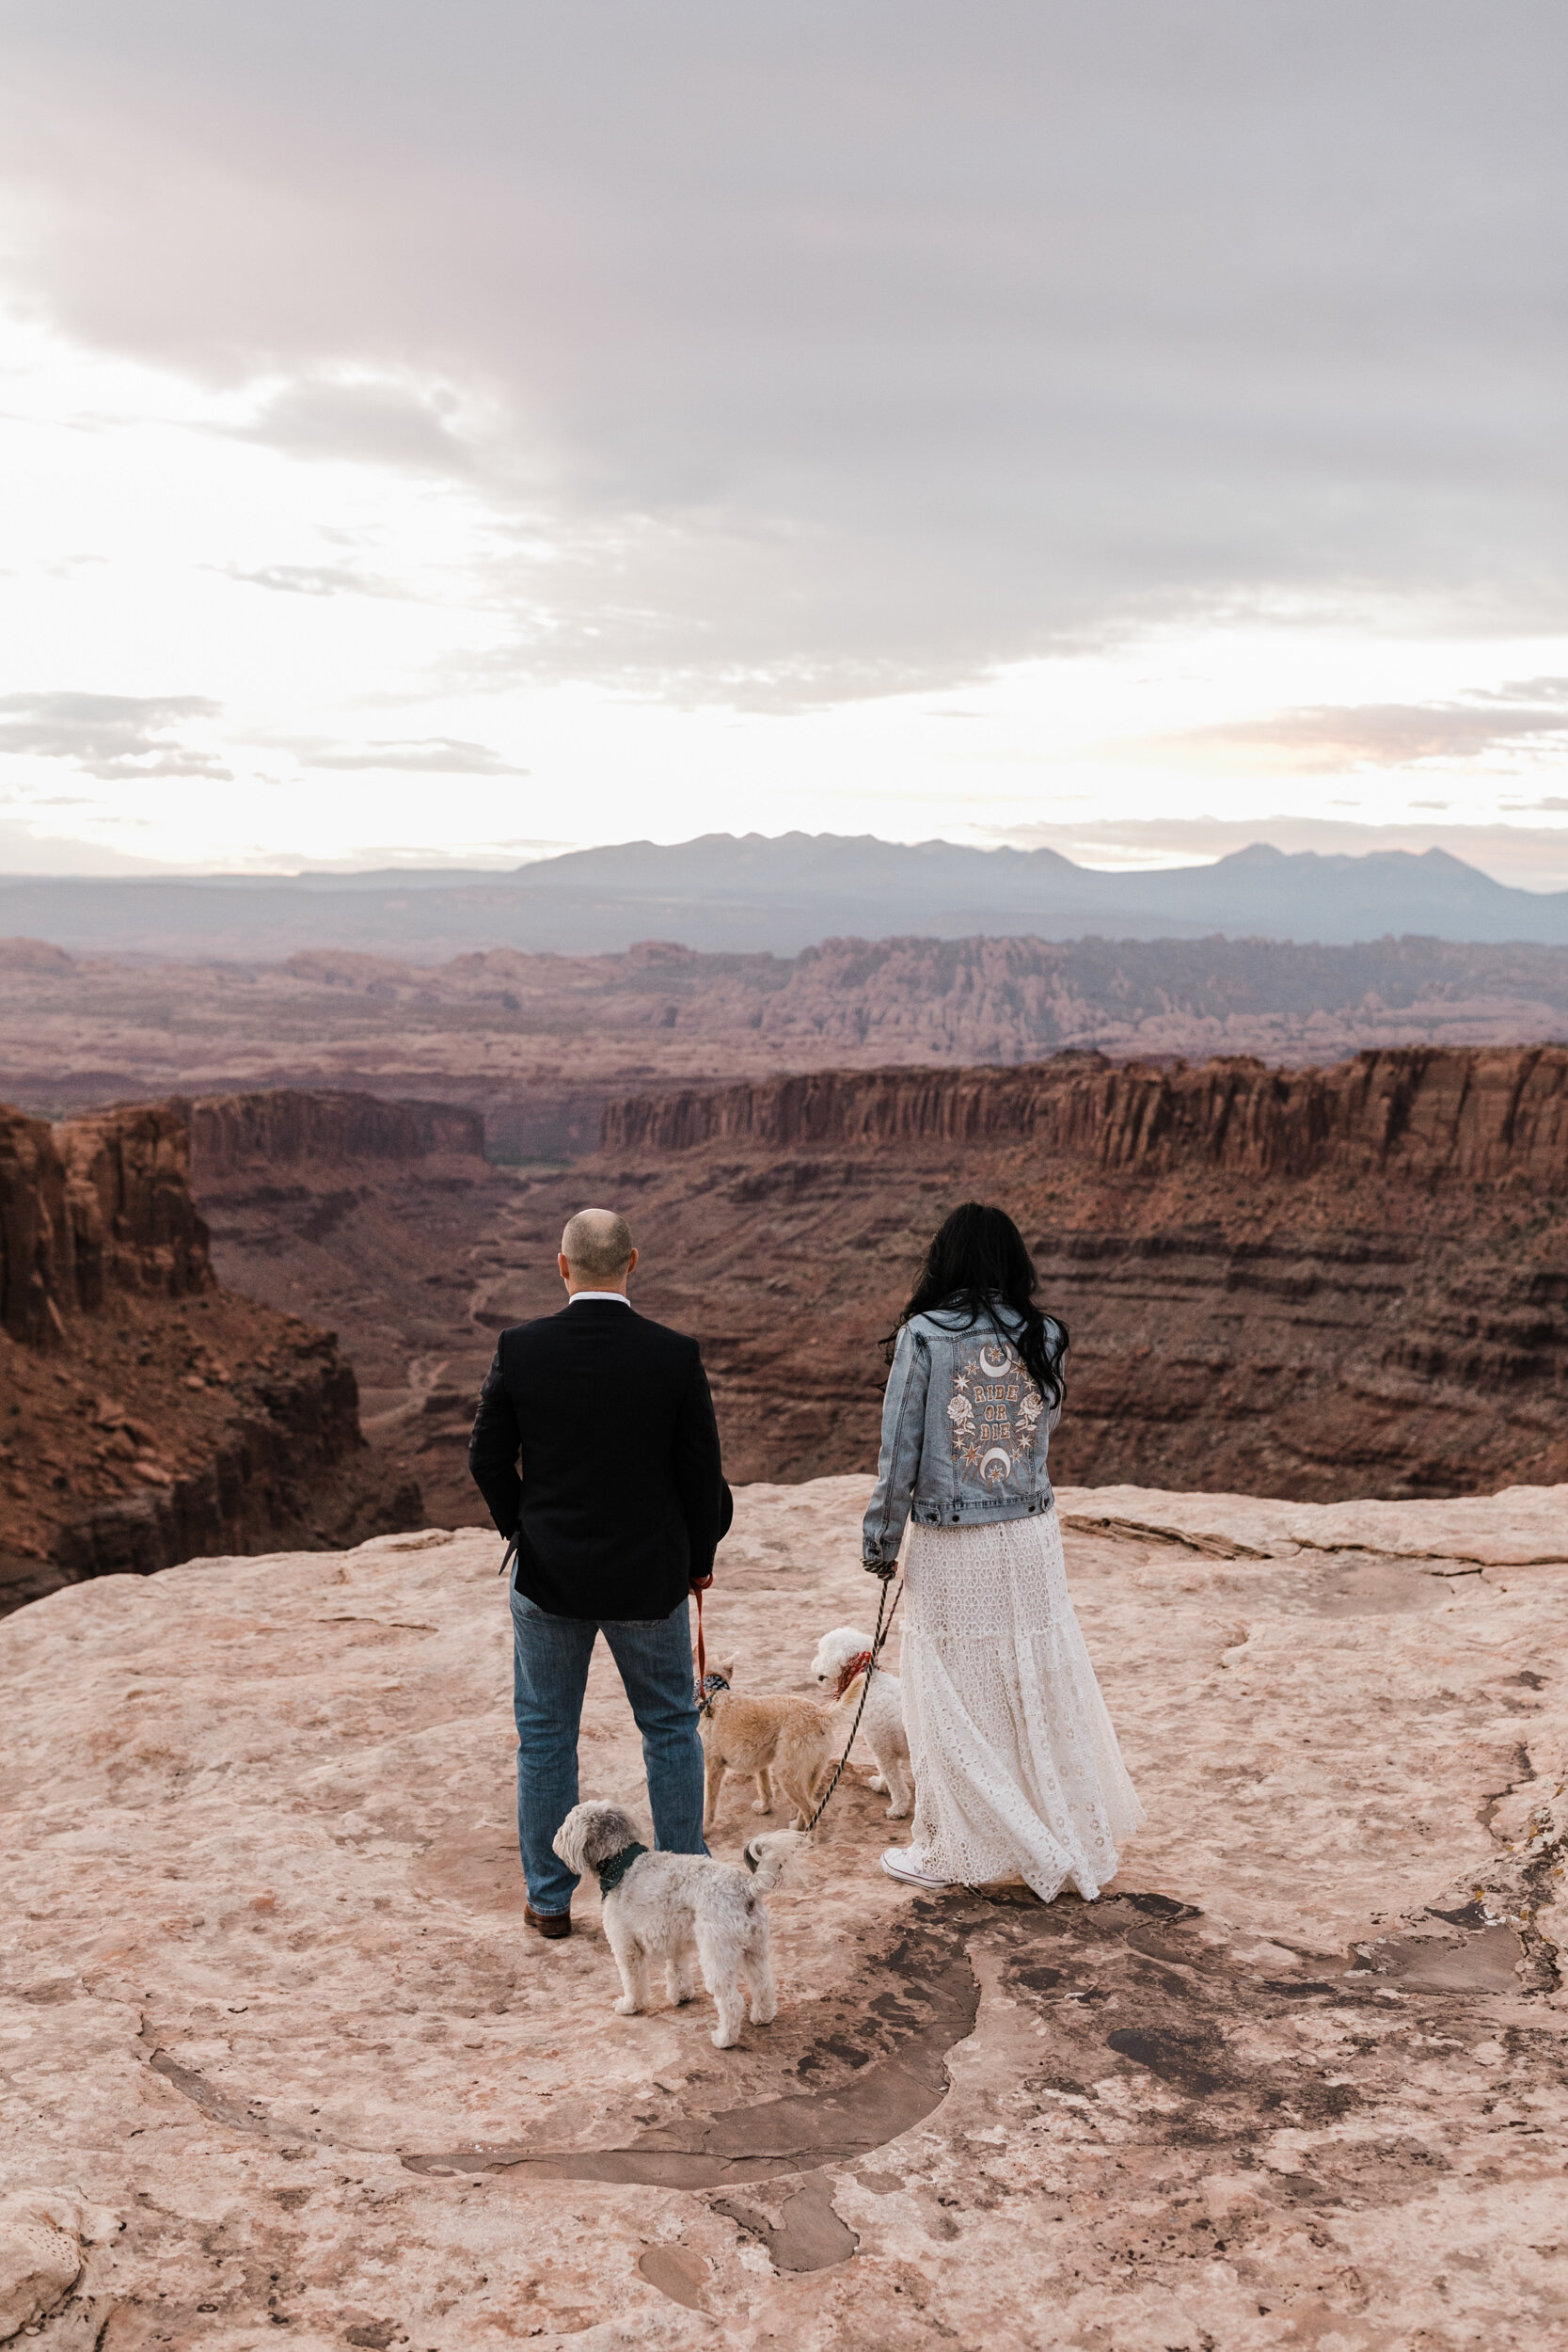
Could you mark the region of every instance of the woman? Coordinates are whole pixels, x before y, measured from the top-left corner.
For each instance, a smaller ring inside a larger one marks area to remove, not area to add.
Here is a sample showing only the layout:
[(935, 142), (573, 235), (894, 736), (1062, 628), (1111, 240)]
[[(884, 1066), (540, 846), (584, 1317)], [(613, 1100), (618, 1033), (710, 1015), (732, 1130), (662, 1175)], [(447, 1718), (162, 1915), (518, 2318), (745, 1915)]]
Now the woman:
[(909, 1520), (901, 1687), (917, 1796), (911, 1846), (882, 1855), (890, 1876), (927, 1888), (1019, 1876), (1047, 1902), (1068, 1883), (1091, 1900), (1117, 1868), (1117, 1843), (1143, 1821), (1069, 1596), (1058, 1524), (1047, 1466), (1048, 1435), (1061, 1414), (1068, 1331), (1035, 1304), (1036, 1272), (1017, 1227), (1001, 1209), (967, 1202), (937, 1232), (913, 1293), (887, 1343), (891, 1353), (878, 1481), (863, 1524), (863, 1565), (890, 1577)]

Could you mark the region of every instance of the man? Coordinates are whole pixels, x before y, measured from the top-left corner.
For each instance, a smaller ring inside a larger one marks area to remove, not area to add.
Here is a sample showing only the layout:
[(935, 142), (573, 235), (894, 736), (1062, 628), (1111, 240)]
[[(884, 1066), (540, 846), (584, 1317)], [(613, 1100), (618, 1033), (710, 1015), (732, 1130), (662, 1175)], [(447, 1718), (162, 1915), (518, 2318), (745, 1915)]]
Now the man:
[(688, 1592), (710, 1581), (715, 1547), (730, 1522), (716, 1421), (697, 1343), (635, 1313), (626, 1288), (640, 1259), (626, 1220), (610, 1210), (581, 1210), (565, 1225), (558, 1263), (569, 1301), (562, 1312), (503, 1331), (483, 1391), (469, 1446), (469, 1469), (515, 1562), (512, 1583), (519, 1846), (528, 1886), (527, 1923), (547, 1938), (570, 1934), (570, 1901), (578, 1880), (554, 1855), (551, 1839), (578, 1797), (577, 1741), (591, 1653), (604, 1632), (641, 1730), (656, 1840), (661, 1850), (703, 1854), (704, 1768), (694, 1697)]

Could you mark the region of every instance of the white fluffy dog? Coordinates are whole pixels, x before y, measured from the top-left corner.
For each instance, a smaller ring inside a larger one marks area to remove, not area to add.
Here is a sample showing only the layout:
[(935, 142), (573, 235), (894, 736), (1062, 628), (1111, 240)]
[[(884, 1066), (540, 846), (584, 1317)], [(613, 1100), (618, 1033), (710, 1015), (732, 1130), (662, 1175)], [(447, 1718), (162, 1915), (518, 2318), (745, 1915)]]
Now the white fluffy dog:
[[(873, 1790), (890, 1794), (889, 1819), (904, 1819), (911, 1811), (913, 1786), (899, 1680), (879, 1665), (874, 1674), (860, 1727), (879, 1769), (867, 1784)], [(855, 1629), (838, 1628), (822, 1636), (810, 1671), (831, 1700), (850, 1691), (871, 1650), (872, 1636)]]
[(638, 2014), (650, 2005), (651, 1963), (662, 1961), (669, 1998), (677, 2005), (695, 1997), (694, 1958), (719, 2011), (713, 2044), (721, 2050), (736, 2043), (748, 2003), (752, 2024), (768, 2025), (777, 2015), (776, 1988), (769, 1957), (768, 1917), (761, 1898), (775, 1883), (785, 1858), (764, 1859), (753, 1877), (709, 1857), (647, 1851), (637, 1839), (634, 1822), (619, 1806), (590, 1801), (572, 1808), (552, 1843), (561, 1862), (580, 1876), (591, 1870), (599, 1878), (604, 1928), (621, 1974), (624, 1995), (613, 2005), (620, 2015)]

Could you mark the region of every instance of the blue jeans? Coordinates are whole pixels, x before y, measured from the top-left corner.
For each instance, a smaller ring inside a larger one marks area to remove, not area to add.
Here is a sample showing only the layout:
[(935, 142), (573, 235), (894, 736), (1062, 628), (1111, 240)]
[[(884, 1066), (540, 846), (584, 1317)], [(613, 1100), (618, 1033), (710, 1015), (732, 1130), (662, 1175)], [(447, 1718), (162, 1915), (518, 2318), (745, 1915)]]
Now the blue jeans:
[(657, 1846), (663, 1851), (703, 1854), (704, 1762), (699, 1734), (687, 1600), (662, 1620), (601, 1622), (559, 1617), (545, 1612), (514, 1586), (512, 1590), (519, 1848), (531, 1908), (540, 1915), (566, 1911), (578, 1881), (554, 1854), (551, 1840), (578, 1798), (578, 1735), (592, 1651), (603, 1631), (640, 1728)]

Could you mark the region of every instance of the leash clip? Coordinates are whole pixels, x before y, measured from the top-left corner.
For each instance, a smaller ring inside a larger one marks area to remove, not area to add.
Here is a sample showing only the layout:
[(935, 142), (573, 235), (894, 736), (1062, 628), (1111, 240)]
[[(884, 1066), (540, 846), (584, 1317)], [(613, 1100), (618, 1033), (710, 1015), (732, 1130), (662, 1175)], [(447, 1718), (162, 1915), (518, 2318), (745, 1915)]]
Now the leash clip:
[(718, 1695), (731, 1688), (726, 1678), (715, 1672), (703, 1675), (698, 1692), (698, 1712), (705, 1717), (711, 1715), (713, 1705)]

